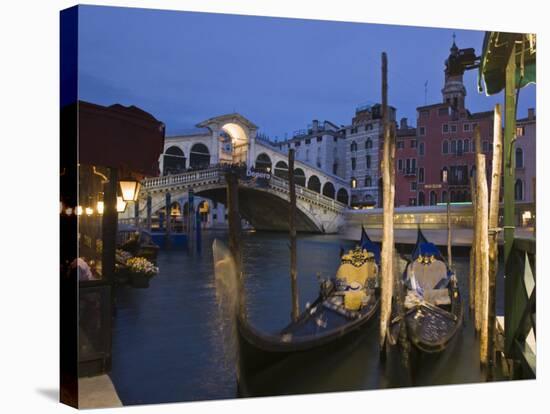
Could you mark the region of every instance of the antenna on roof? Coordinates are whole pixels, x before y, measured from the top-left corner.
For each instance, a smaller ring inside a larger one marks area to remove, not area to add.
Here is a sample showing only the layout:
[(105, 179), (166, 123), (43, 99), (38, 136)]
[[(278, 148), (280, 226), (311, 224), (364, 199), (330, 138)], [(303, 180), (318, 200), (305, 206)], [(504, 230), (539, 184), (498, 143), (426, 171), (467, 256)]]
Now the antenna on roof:
[(426, 106), (427, 104), (427, 96), (428, 84), (428, 80), (426, 80), (424, 86), (425, 103)]

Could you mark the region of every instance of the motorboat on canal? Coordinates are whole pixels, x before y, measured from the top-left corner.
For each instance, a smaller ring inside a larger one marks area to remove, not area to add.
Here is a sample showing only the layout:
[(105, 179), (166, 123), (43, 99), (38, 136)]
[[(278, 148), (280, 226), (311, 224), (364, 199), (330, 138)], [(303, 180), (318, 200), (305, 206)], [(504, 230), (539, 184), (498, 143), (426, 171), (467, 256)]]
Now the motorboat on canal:
[(406, 328), (407, 339), (411, 346), (411, 363), (418, 362), (418, 356), (433, 354), (438, 354), (445, 350), (461, 330), (463, 323), (463, 306), (456, 277), (437, 247), (428, 241), (419, 227), (415, 247), (410, 260), (407, 264), (400, 285), (401, 289), (394, 298), (390, 328), (388, 332), (388, 344), (394, 347), (398, 345), (401, 329)]
[[(298, 318), (276, 334), (270, 334), (259, 331), (250, 324), (246, 317), (239, 317), (237, 321), (240, 353), (239, 358), (240, 371), (239, 386), (242, 393), (248, 378), (293, 355), (293, 360), (318, 362), (317, 358), (357, 342), (363, 335), (366, 327), (374, 318), (379, 308), (379, 281), (380, 247), (368, 238), (363, 228), (360, 244), (341, 256), (341, 262), (334, 278), (326, 279), (321, 282), (319, 297), (305, 309)], [(245, 396), (254, 394), (244, 391)]]

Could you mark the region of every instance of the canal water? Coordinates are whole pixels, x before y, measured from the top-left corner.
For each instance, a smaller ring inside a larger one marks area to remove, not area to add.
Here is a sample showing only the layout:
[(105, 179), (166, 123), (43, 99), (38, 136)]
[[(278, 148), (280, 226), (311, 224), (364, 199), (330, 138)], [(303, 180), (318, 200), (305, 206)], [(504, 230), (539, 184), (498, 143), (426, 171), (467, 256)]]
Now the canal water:
[[(123, 405), (235, 398), (237, 394), (235, 365), (226, 336), (226, 317), (222, 315), (217, 304), (211, 246), (215, 238), (227, 242), (227, 233), (223, 231), (208, 231), (203, 234), (202, 252), (193, 254), (181, 249), (160, 252), (158, 257), (159, 275), (152, 279), (149, 288), (117, 287), (115, 295), (116, 308), (113, 332), (113, 360), (111, 376)], [(283, 384), (273, 385), (268, 393), (273, 395), (375, 389), (414, 385), (419, 386), (480, 382), (485, 379), (479, 369), (478, 344), (466, 310), (465, 327), (453, 345), (436, 363), (418, 373), (412, 382), (402, 378), (379, 360), (378, 345), (378, 323), (372, 323), (367, 337), (354, 347), (326, 357), (321, 363), (306, 370), (297, 370)], [(289, 323), (290, 316), (289, 243), (287, 234), (250, 232), (242, 236), (248, 314), (254, 326), (263, 331), (276, 332)], [(339, 264), (340, 247), (351, 248), (354, 244), (329, 235), (300, 235), (298, 242), (298, 278), (301, 309), (318, 294), (318, 271), (322, 277), (333, 276)], [(468, 259), (457, 257), (454, 261), (463, 297), (467, 300)], [(269, 386), (278, 373), (269, 372), (256, 380)], [(497, 309), (502, 310), (502, 275), (498, 280)]]

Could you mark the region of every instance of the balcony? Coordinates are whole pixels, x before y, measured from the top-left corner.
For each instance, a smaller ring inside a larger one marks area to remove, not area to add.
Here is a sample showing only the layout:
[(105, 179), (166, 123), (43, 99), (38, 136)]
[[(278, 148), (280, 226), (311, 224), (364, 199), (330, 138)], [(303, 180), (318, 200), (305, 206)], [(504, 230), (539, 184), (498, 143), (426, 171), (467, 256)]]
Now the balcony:
[(413, 168), (406, 168), (402, 170), (403, 175), (406, 176), (416, 176), (417, 172), (417, 168), (415, 167)]

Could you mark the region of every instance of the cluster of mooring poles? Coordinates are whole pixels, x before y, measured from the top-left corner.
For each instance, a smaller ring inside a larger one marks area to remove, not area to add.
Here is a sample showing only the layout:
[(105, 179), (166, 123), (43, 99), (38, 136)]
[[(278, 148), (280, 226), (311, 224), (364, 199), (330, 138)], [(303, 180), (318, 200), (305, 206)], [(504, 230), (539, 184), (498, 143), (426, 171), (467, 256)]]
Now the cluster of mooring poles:
[(474, 329), (479, 338), (480, 361), (482, 368), (486, 370), (487, 378), (491, 380), (494, 361), (495, 326), (496, 322), (496, 277), (498, 270), (498, 221), (503, 149), (502, 138), (502, 122), (500, 105), (497, 104), (494, 109), (493, 148), (491, 189), (489, 194), (486, 172), (486, 157), (481, 151), (479, 126), (474, 129), (475, 155), (475, 183), (472, 182), (472, 201), (474, 212), (474, 229), (470, 256), (469, 295), (469, 309), (474, 321)]

